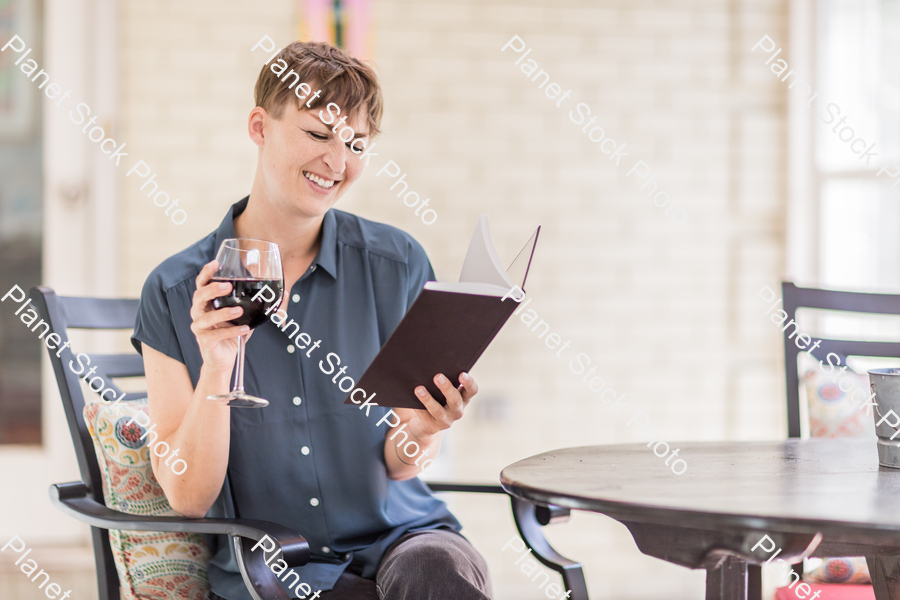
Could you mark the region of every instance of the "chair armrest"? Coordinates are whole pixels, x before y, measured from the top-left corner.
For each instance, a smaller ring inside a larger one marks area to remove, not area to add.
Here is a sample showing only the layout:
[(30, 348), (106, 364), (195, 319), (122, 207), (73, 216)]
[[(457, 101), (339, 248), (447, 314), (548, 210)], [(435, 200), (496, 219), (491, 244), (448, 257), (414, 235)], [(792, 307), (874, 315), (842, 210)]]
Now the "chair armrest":
[[(425, 482), (432, 492), (466, 492), (477, 493), (508, 494), (500, 485), (476, 484), (442, 482)], [(543, 526), (553, 523), (565, 522), (569, 519), (571, 512), (568, 508), (565, 508), (554, 505), (545, 506), (535, 505), (535, 516), (539, 524)]]
[(310, 555), (309, 544), (305, 538), (283, 526), (266, 521), (249, 519), (218, 519), (150, 516), (134, 515), (113, 510), (91, 498), (89, 488), (82, 482), (50, 485), (50, 500), (58, 509), (80, 521), (101, 529), (136, 531), (156, 531), (219, 534), (248, 538), (258, 541), (267, 536), (281, 548), (284, 560), (292, 567), (306, 565), (309, 561)]
[(475, 484), (444, 482), (431, 482), (425, 481), (424, 483), (430, 488), (432, 492), (461, 492), (480, 493), (507, 494), (500, 485)]

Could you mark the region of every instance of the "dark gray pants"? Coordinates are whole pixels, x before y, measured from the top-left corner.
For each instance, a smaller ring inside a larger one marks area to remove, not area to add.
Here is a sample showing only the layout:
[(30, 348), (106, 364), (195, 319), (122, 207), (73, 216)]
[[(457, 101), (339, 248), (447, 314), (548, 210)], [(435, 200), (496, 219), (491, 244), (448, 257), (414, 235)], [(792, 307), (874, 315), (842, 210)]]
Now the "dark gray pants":
[[(346, 572), (341, 575), (333, 590), (322, 593), (319, 597), (323, 600), (448, 600), (491, 600), (491, 585), (486, 563), (480, 555), (464, 537), (456, 533), (442, 530), (432, 530), (405, 535), (389, 548), (382, 559), (375, 582)], [(223, 600), (210, 591), (209, 600)]]

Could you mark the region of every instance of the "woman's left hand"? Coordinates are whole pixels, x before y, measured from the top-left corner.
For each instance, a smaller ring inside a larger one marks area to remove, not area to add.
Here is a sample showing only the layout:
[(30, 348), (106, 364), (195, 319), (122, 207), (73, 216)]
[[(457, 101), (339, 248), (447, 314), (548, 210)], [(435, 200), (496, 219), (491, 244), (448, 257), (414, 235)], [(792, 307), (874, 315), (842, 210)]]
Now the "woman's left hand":
[(449, 428), (453, 423), (461, 418), (468, 404), (478, 391), (477, 383), (471, 376), (464, 372), (459, 375), (460, 386), (456, 389), (444, 374), (439, 374), (434, 377), (434, 382), (446, 400), (446, 405), (442, 405), (434, 399), (424, 386), (415, 387), (414, 393), (428, 411), (400, 408), (394, 409), (402, 421), (408, 423), (408, 430), (414, 438), (418, 438), (421, 442), (428, 443), (440, 432)]

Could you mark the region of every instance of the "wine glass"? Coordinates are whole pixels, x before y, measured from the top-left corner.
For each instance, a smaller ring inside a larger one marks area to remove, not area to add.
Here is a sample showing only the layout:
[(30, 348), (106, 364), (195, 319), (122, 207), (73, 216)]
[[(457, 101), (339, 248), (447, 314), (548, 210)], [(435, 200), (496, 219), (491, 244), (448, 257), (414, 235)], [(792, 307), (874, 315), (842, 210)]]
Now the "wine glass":
[[(216, 298), (212, 302), (215, 309), (238, 307), (243, 308), (243, 314), (227, 322), (236, 326), (248, 326), (253, 329), (265, 322), (270, 311), (281, 304), (283, 296), (283, 272), (279, 246), (270, 242), (246, 238), (224, 239), (217, 253), (218, 268), (211, 281), (233, 284), (230, 294)], [(269, 401), (245, 393), (243, 385), (245, 340), (243, 335), (239, 337), (234, 389), (228, 394), (207, 396), (207, 400), (228, 406), (254, 408), (267, 406)]]

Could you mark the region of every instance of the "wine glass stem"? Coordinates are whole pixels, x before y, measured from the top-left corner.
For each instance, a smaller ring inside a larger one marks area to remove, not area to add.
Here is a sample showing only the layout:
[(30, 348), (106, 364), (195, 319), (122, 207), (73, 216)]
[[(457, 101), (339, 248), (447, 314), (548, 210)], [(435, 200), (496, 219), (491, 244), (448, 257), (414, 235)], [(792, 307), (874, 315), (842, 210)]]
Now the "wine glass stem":
[(244, 392), (244, 337), (243, 335), (239, 337), (239, 343), (236, 363), (237, 367), (235, 382), (234, 392)]

